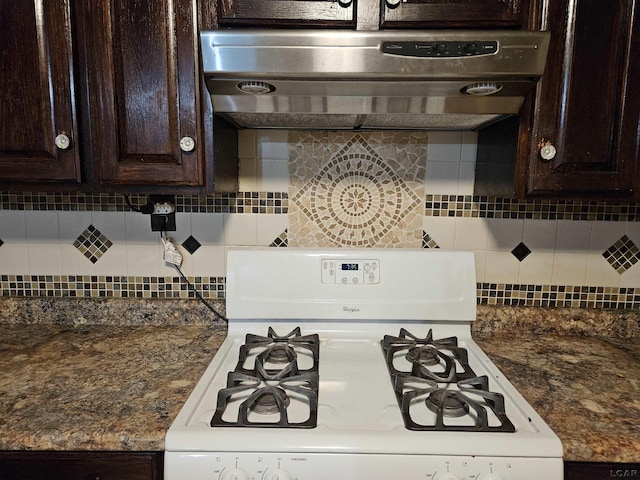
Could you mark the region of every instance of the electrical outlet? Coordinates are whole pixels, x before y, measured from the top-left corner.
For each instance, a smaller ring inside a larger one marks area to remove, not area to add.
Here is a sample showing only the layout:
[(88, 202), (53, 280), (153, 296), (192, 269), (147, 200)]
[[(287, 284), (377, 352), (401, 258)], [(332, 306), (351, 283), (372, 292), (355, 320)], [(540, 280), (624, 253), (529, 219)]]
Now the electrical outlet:
[(149, 201), (153, 206), (153, 210), (151, 214), (151, 227), (152, 231), (175, 231), (176, 227), (175, 212), (176, 214), (175, 197), (171, 195), (149, 195)]

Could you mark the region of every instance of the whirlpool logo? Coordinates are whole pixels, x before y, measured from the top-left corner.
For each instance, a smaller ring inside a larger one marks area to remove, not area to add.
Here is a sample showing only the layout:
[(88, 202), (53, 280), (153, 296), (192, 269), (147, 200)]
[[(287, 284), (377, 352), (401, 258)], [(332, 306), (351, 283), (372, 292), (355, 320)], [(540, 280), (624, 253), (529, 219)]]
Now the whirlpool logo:
[(343, 312), (352, 313), (356, 313), (360, 311), (360, 308), (353, 306), (343, 306), (342, 308)]

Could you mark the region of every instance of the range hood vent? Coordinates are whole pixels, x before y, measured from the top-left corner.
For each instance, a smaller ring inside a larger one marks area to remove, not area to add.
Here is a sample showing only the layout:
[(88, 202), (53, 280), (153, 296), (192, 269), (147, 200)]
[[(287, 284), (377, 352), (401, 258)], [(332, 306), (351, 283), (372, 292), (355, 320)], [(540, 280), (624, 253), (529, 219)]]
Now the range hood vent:
[(218, 30), (201, 32), (201, 40), (205, 80), (212, 99), (214, 111), (241, 128), (332, 129), (474, 130), (519, 112), (525, 96), (534, 86), (543, 73), (549, 41), (549, 32), (515, 31), (384, 31), (372, 32), (330, 30)]

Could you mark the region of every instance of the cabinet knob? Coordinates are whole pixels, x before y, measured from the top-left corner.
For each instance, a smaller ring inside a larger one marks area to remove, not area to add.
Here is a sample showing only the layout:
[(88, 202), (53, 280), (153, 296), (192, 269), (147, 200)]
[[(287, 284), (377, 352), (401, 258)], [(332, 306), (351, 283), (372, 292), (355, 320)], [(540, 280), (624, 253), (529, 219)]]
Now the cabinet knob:
[(56, 146), (60, 149), (65, 150), (69, 148), (71, 143), (70, 137), (65, 134), (66, 133), (62, 133), (56, 136), (54, 141)]
[(195, 142), (193, 138), (188, 136), (186, 136), (181, 138), (179, 143), (180, 147), (181, 150), (185, 152), (190, 152), (194, 150), (195, 146)]
[(396, 8), (401, 2), (401, 0), (385, 0), (385, 2), (388, 8)]
[(352, 4), (352, 0), (338, 0), (338, 3), (341, 7), (346, 8), (351, 6)]
[(539, 147), (539, 154), (543, 161), (550, 161), (555, 158), (556, 154), (556, 148), (551, 142), (547, 141), (548, 142), (540, 142)]

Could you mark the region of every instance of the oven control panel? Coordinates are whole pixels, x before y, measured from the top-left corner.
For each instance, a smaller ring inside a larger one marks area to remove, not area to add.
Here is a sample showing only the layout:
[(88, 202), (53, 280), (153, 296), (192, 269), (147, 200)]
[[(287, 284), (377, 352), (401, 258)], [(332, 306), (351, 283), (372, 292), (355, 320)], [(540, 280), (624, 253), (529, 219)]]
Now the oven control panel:
[(563, 476), (563, 458), (539, 458), (459, 456), (368, 454), (253, 453), (246, 452), (240, 453), (165, 452), (165, 480), (175, 480), (187, 478), (191, 480), (324, 480), (328, 478), (345, 479), (388, 480), (394, 478), (405, 480), (560, 480)]
[(377, 259), (371, 259), (367, 260), (321, 259), (321, 279), (323, 284), (360, 285), (365, 285), (378, 284), (380, 281), (380, 261)]

